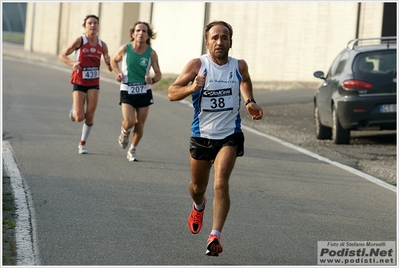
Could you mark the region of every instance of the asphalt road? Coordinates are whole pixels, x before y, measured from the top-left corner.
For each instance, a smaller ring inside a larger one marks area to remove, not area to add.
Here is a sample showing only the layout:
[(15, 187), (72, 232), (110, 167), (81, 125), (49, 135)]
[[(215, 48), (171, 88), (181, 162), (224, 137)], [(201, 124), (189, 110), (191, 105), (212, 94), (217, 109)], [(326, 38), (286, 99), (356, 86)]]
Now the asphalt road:
[[(209, 206), (205, 214), (203, 231), (196, 236), (188, 232), (187, 217), (190, 211), (191, 201), (188, 194), (189, 173), (188, 156), (189, 127), (193, 112), (185, 103), (170, 103), (163, 94), (155, 94), (155, 103), (151, 108), (139, 150), (140, 162), (127, 162), (125, 150), (120, 149), (117, 143), (121, 120), (117, 85), (111, 80), (101, 81), (101, 94), (94, 127), (87, 144), (89, 155), (77, 155), (77, 144), (80, 138), (81, 124), (69, 122), (68, 114), (71, 104), (70, 70), (41, 63), (31, 63), (3, 58), (3, 139), (11, 143), (15, 158), (33, 201), (34, 218), (40, 264), (47, 265), (317, 265), (317, 241), (396, 241), (396, 192), (366, 180), (360, 176), (310, 156), (245, 128), (246, 146), (245, 156), (238, 159), (231, 181), (232, 207), (222, 235), (224, 251), (219, 258), (205, 257), (205, 247), (211, 224), (211, 210)], [(207, 196), (210, 205), (213, 196), (212, 190), (209, 186)]]
[[(254, 83), (257, 102), (264, 108), (265, 116), (261, 123), (254, 122), (244, 112), (243, 123), (262, 132), (279, 138), (323, 156), (366, 173), (375, 178), (396, 186), (397, 180), (397, 131), (352, 131), (350, 145), (335, 145), (329, 140), (317, 140), (314, 133), (313, 110), (313, 98), (317, 85), (321, 80), (315, 78), (314, 83), (281, 83), (277, 82), (264, 84)], [(45, 63), (65, 69), (65, 65), (59, 61), (56, 55), (31, 53), (24, 50), (22, 45), (3, 42), (3, 55)], [(102, 76), (114, 81), (115, 77), (113, 73), (109, 73), (103, 65)]]

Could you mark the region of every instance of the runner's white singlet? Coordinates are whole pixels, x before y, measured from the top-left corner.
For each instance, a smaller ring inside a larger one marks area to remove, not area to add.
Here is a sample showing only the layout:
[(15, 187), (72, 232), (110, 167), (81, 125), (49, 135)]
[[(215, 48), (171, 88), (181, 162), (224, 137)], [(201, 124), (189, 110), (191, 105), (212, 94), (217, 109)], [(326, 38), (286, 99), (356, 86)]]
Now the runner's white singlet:
[(241, 127), (241, 120), (239, 112), (241, 99), (240, 86), (242, 78), (239, 72), (238, 63), (237, 59), (230, 57), (228, 59), (228, 63), (222, 66), (218, 65), (211, 60), (208, 54), (200, 56), (201, 66), (198, 75), (202, 75), (206, 71), (205, 87), (192, 94), (192, 101), (194, 109), (194, 118), (191, 127), (192, 136), (213, 139), (222, 139), (236, 132), (242, 132)]

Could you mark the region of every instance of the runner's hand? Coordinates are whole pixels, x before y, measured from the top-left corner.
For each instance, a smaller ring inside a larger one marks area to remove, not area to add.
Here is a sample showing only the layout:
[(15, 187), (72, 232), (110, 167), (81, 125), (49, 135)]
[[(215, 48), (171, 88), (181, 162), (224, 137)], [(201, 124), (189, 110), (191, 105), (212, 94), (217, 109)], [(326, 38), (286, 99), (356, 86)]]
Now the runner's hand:
[(72, 69), (78, 73), (80, 72), (78, 71), (82, 69), (80, 65), (80, 62), (74, 62), (72, 66)]
[(146, 83), (150, 85), (153, 84), (152, 80), (150, 76), (146, 75), (145, 78)]
[(123, 78), (123, 75), (124, 74), (120, 73), (116, 76), (116, 80), (119, 82), (121, 82)]
[(248, 104), (246, 107), (248, 112), (252, 117), (253, 120), (258, 120), (262, 119), (263, 115), (263, 111), (262, 108), (255, 103), (253, 102), (249, 103)]
[(194, 80), (192, 85), (194, 89), (194, 92), (201, 88), (203, 88), (205, 85), (206, 76), (206, 72), (205, 71), (202, 75), (198, 76), (196, 76)]

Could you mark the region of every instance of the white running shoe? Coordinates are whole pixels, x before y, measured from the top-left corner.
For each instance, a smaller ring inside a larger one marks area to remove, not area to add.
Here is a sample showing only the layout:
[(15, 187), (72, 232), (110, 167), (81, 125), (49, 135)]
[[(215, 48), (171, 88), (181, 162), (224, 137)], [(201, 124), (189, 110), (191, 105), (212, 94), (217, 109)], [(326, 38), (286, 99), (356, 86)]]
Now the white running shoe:
[(73, 105), (72, 103), (72, 108), (69, 113), (69, 117), (72, 122), (75, 122), (76, 121), (73, 115), (74, 114)]
[(87, 149), (85, 145), (78, 145), (78, 150), (79, 154), (87, 154), (88, 153)]
[(121, 133), (118, 138), (118, 142), (120, 147), (124, 149), (127, 147), (129, 141), (130, 131), (129, 132), (125, 132), (123, 128), (121, 126)]
[(127, 159), (130, 161), (138, 161), (136, 153), (136, 150), (128, 150), (127, 155)]

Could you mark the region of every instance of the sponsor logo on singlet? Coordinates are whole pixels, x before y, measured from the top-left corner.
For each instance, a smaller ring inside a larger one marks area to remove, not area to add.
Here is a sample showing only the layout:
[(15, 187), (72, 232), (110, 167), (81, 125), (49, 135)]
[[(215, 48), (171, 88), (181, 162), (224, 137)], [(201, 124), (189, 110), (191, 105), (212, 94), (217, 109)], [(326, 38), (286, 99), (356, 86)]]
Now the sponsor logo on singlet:
[(141, 58), (140, 61), (140, 65), (143, 66), (147, 66), (148, 64), (148, 59), (146, 58)]

